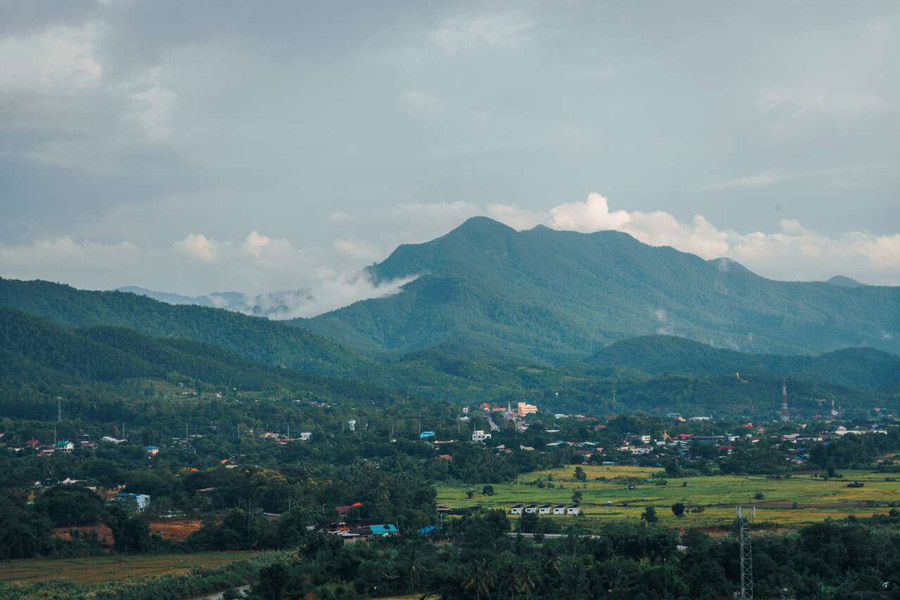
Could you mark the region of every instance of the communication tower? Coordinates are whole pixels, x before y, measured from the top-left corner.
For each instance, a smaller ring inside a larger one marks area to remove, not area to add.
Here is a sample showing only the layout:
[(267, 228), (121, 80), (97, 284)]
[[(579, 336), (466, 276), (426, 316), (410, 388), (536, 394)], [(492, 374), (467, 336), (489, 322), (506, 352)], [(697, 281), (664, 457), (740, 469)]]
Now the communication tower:
[(782, 401), (780, 415), (780, 420), (784, 423), (788, 423), (790, 419), (789, 414), (787, 395), (786, 380), (783, 380), (782, 387)]
[(745, 512), (743, 507), (736, 508), (739, 533), (740, 551), (741, 583), (741, 600), (753, 600), (752, 550), (751, 545), (750, 526), (752, 521), (755, 516), (755, 506)]

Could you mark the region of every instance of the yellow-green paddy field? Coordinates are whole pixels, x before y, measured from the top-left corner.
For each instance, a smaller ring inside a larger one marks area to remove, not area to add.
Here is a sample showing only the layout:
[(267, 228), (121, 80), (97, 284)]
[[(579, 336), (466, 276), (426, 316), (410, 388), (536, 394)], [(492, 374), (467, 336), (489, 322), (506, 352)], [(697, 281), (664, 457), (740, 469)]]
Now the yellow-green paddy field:
[[(574, 492), (581, 492), (581, 517), (551, 517), (563, 523), (579, 523), (589, 527), (616, 520), (629, 519), (637, 521), (647, 506), (653, 506), (657, 511), (660, 525), (674, 528), (727, 526), (735, 519), (735, 506), (756, 507), (756, 523), (792, 527), (851, 516), (863, 517), (889, 512), (891, 503), (900, 504), (900, 481), (893, 481), (891, 476), (869, 471), (845, 471), (840, 478), (825, 479), (808, 474), (794, 474), (788, 478), (728, 475), (663, 479), (659, 468), (590, 465), (582, 467), (587, 477), (582, 481), (575, 478), (575, 465), (521, 475), (516, 483), (493, 484), (494, 495), (483, 495), (483, 485), (464, 484), (439, 486), (437, 503), (451, 507), (480, 506), (505, 509), (518, 504), (567, 504), (572, 502)], [(683, 503), (687, 509), (683, 517), (677, 518), (670, 508), (677, 503)], [(862, 487), (847, 487), (857, 481)], [(475, 491), (472, 498), (467, 497), (467, 491)]]

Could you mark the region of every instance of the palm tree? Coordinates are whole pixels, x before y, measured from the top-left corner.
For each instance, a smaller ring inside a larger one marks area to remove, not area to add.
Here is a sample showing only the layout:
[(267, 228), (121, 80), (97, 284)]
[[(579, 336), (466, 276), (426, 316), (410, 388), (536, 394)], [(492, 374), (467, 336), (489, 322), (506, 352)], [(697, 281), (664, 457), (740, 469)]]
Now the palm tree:
[(491, 598), (491, 592), (495, 586), (496, 576), (491, 565), (485, 560), (474, 561), (471, 571), (463, 582), (463, 590), (470, 595), (474, 595), (476, 599), (480, 600), (482, 597)]

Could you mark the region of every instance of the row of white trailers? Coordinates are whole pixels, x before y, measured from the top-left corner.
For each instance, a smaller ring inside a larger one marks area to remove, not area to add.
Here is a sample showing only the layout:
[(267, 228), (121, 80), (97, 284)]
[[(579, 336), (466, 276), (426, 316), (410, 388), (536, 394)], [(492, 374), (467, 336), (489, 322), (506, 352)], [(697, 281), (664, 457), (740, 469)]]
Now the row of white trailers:
[(578, 504), (572, 504), (568, 505), (564, 504), (554, 505), (549, 504), (540, 506), (536, 504), (528, 505), (515, 505), (509, 509), (509, 515), (535, 514), (542, 515), (576, 515), (580, 514), (580, 508)]

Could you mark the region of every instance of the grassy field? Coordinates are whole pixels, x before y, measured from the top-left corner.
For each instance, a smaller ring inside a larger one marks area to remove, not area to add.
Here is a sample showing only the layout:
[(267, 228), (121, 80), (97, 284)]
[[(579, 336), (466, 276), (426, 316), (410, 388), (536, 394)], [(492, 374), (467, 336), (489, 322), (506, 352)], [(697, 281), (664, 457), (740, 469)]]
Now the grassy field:
[(151, 575), (182, 572), (201, 566), (213, 567), (239, 560), (247, 560), (253, 557), (254, 552), (207, 552), (209, 553), (136, 556), (106, 556), (65, 559), (44, 559), (0, 561), (0, 580), (18, 583), (29, 583), (51, 579), (61, 579), (82, 583), (93, 583), (136, 578)]
[[(665, 486), (646, 481), (661, 469), (617, 466), (583, 466), (588, 478), (583, 483), (574, 478), (574, 465), (563, 468), (526, 474), (519, 477), (518, 484), (494, 484), (495, 496), (481, 495), (482, 485), (439, 486), (437, 503), (453, 507), (480, 505), (487, 507), (506, 508), (516, 504), (552, 504), (571, 503), (574, 490), (582, 491), (581, 505), (584, 517), (555, 517), (564, 522), (580, 521), (589, 526), (616, 519), (638, 519), (647, 506), (655, 506), (662, 525), (672, 527), (711, 527), (728, 525), (734, 518), (736, 505), (757, 507), (757, 522), (790, 527), (851, 515), (862, 516), (889, 512), (888, 502), (900, 502), (900, 481), (885, 481), (885, 475), (871, 472), (853, 471), (842, 472), (843, 478), (827, 480), (806, 475), (796, 475), (788, 479), (770, 479), (764, 476), (729, 476), (695, 477), (668, 480)], [(683, 502), (688, 509), (703, 508), (701, 513), (687, 512), (683, 518), (675, 518), (670, 507), (677, 502)], [(540, 488), (534, 483), (539, 479), (556, 486)], [(860, 488), (848, 488), (847, 484), (857, 480), (865, 486)], [(472, 500), (465, 497), (468, 489), (476, 492)], [(755, 499), (757, 492), (762, 493), (763, 499)]]

